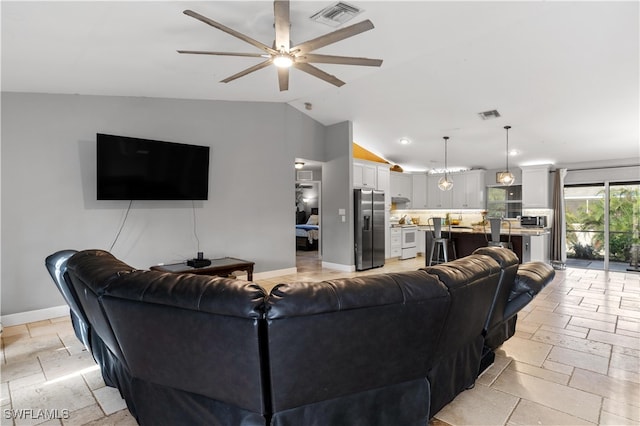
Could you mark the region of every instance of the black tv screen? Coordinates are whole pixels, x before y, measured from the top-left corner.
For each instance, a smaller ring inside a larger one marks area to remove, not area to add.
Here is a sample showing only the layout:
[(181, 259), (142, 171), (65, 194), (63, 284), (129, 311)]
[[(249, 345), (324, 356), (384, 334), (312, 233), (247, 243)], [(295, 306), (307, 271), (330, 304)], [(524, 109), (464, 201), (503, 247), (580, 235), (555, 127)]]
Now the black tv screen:
[(208, 200), (209, 147), (97, 133), (97, 200)]

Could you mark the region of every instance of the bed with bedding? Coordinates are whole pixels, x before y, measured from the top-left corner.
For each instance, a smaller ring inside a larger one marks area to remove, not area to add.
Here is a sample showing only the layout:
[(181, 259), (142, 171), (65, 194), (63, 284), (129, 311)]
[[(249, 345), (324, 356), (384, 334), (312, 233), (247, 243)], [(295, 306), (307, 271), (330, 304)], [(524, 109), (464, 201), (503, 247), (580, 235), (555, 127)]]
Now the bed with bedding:
[(311, 214), (306, 222), (301, 224), (296, 224), (296, 249), (309, 250), (317, 250), (318, 248), (319, 231), (318, 216), (317, 214)]

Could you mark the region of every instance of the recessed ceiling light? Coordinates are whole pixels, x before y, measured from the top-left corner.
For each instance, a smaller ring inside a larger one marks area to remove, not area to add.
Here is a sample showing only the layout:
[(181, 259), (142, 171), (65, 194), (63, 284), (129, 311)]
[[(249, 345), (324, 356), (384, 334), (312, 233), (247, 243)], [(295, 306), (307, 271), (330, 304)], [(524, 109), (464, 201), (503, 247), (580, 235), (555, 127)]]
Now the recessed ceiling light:
[(403, 145), (407, 145), (411, 143), (411, 141), (409, 139), (405, 138), (401, 138), (399, 142)]
[(509, 151), (509, 155), (512, 156), (516, 156), (520, 154), (520, 150), (519, 152), (517, 149), (513, 149)]

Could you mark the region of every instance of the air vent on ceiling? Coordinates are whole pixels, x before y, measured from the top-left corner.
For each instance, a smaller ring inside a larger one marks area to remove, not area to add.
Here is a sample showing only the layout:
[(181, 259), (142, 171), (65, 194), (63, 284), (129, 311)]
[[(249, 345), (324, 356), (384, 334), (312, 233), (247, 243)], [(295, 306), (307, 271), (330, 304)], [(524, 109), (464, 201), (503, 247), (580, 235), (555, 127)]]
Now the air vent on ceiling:
[(338, 2), (325, 8), (311, 16), (310, 19), (316, 22), (319, 22), (333, 27), (337, 27), (347, 22), (359, 14), (363, 12), (363, 10), (350, 4), (343, 2)]
[(498, 111), (496, 110), (489, 110), (491, 111), (487, 111), (478, 113), (481, 119), (485, 120), (490, 119), (492, 119), (500, 117), (500, 115)]

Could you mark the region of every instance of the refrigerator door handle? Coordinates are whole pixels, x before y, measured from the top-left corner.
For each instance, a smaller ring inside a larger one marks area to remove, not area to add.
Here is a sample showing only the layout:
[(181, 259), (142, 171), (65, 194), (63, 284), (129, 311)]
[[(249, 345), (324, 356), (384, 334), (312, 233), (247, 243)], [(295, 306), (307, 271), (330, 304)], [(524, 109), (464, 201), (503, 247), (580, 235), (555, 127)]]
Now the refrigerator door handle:
[(370, 221), (371, 217), (366, 215), (364, 217), (363, 230), (365, 231), (369, 231), (370, 229)]

